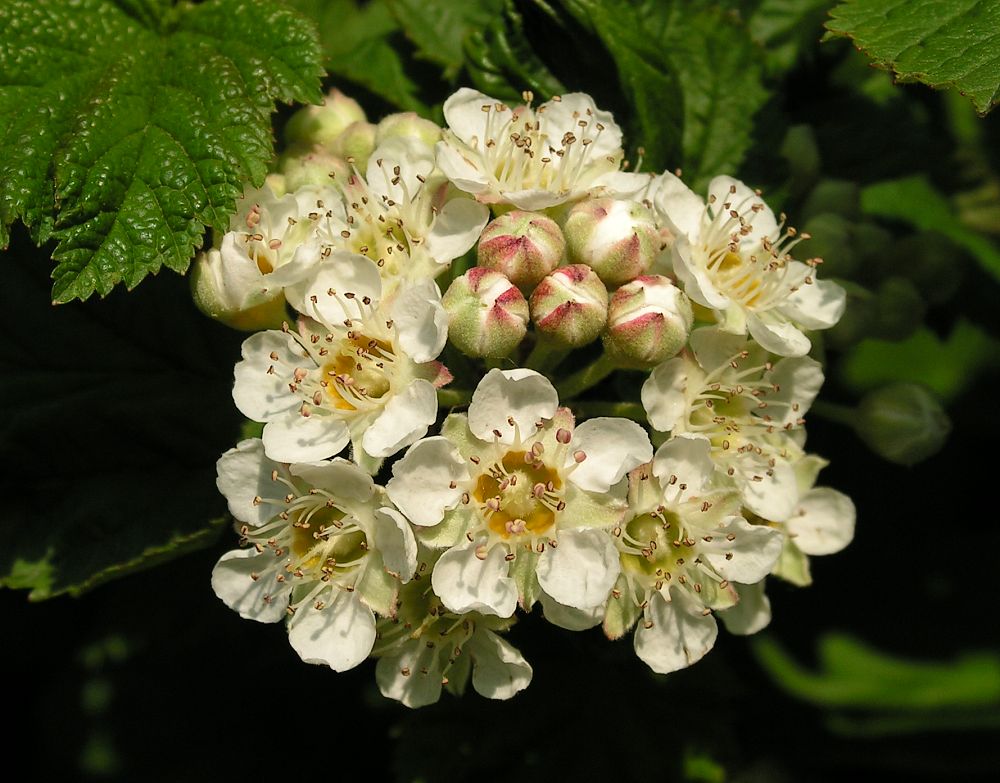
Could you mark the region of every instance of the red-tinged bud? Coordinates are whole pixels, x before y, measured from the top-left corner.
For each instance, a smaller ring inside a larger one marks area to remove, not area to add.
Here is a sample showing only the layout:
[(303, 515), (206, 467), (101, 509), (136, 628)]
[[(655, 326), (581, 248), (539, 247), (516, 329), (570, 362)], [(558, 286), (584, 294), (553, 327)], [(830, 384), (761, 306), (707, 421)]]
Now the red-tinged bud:
[(565, 240), (557, 224), (549, 217), (536, 213), (515, 210), (504, 214), (488, 224), (482, 233), (477, 252), (478, 266), (501, 271), (527, 296), (542, 279), (559, 265), (565, 252)]
[(608, 295), (606, 288), (594, 271), (589, 266), (577, 264), (559, 268), (544, 278), (535, 289), (530, 299), (531, 318), (538, 332), (557, 344), (570, 348), (582, 346), (596, 339), (603, 329), (607, 319)]
[(588, 264), (607, 286), (613, 287), (627, 282), (649, 271), (663, 244), (651, 211), (639, 202), (609, 198), (600, 198), (580, 202), (570, 211), (565, 224), (565, 233), (569, 258), (575, 263)]
[(518, 289), (500, 272), (476, 267), (454, 280), (443, 297), (442, 303), (449, 316), (449, 340), (466, 355), (478, 358), (500, 358), (508, 355), (517, 347), (526, 334), (529, 314), (528, 303)]
[(687, 296), (667, 278), (659, 275), (649, 275), (637, 278), (618, 289), (611, 298), (607, 326), (603, 336), (604, 345), (611, 354), (638, 365), (652, 367), (676, 355), (687, 342), (693, 320), (692, 308)]

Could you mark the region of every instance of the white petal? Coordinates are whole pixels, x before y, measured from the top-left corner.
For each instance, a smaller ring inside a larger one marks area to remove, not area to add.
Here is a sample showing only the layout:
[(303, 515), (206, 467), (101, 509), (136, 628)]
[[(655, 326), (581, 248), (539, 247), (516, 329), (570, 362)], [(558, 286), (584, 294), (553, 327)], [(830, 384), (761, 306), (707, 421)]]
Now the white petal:
[[(542, 132), (547, 134), (554, 144), (568, 132), (582, 138), (593, 139), (588, 149), (590, 160), (595, 161), (621, 152), (622, 132), (610, 112), (598, 108), (590, 95), (576, 92), (561, 95), (558, 101), (552, 100), (539, 107), (536, 116)], [(589, 127), (583, 128), (579, 126), (581, 119), (590, 123)], [(597, 130), (598, 125), (603, 126), (602, 130)]]
[(282, 417), (274, 419), (265, 425), (262, 436), (266, 454), (272, 459), (281, 462), (309, 462), (323, 459), (339, 453), (349, 442), (350, 436), (347, 426), (341, 419), (333, 416), (314, 413), (310, 416), (303, 416), (296, 409)]
[(230, 513), (236, 520), (257, 527), (283, 511), (283, 507), (265, 502), (255, 502), (258, 497), (275, 494), (264, 491), (272, 486), (271, 473), (279, 466), (265, 457), (262, 440), (257, 439), (242, 440), (235, 448), (224, 453), (217, 463), (217, 488), (226, 497)]
[(449, 181), (462, 191), (472, 194), (480, 194), (490, 190), (490, 180), (483, 170), (467, 157), (465, 152), (458, 150), (454, 145), (461, 142), (456, 141), (445, 131), (443, 140), (437, 143), (436, 150), (436, 157), (437, 165), (447, 177)]
[[(233, 396), (237, 408), (246, 416), (254, 421), (265, 422), (284, 415), (290, 410), (301, 405), (301, 398), (289, 390), (289, 376), (278, 372), (268, 373), (270, 366), (312, 367), (315, 363), (303, 355), (303, 350), (291, 336), (275, 330), (270, 330), (256, 333), (243, 342), (242, 349), (243, 360), (235, 366)], [(278, 360), (270, 359), (270, 353), (278, 354)]]
[[(761, 465), (739, 466), (734, 478), (739, 487), (744, 504), (754, 513), (769, 521), (783, 521), (788, 519), (798, 504), (798, 490), (793, 468), (785, 461), (779, 459), (772, 469), (772, 475), (767, 475), (768, 468)], [(760, 481), (754, 480), (754, 476), (760, 476)]]
[(663, 486), (684, 484), (687, 488), (683, 491), (688, 495), (699, 495), (714, 476), (716, 466), (711, 457), (711, 444), (708, 439), (702, 436), (687, 434), (679, 434), (667, 441), (657, 450), (652, 467), (652, 472), (660, 481)]
[(634, 645), (637, 656), (658, 673), (668, 673), (682, 669), (698, 661), (713, 648), (718, 632), (717, 625), (711, 613), (703, 615), (701, 609), (680, 590), (671, 589), (672, 601), (667, 602), (659, 591), (652, 596), (648, 610), (648, 617), (652, 624), (650, 628), (645, 627), (644, 621), (640, 619), (634, 638)]
[(340, 592), (333, 602), (318, 610), (308, 605), (299, 609), (293, 617), (289, 625), (289, 643), (305, 662), (326, 665), (338, 672), (346, 671), (356, 666), (366, 659), (375, 641), (376, 629), (374, 614), (360, 599), (357, 592)]
[[(728, 364), (739, 354), (746, 350), (751, 350), (753, 346), (747, 340), (745, 336), (724, 332), (715, 327), (703, 327), (693, 331), (689, 337), (691, 348), (699, 365), (707, 371), (711, 371)], [(748, 366), (756, 366), (754, 362)]]
[(406, 204), (417, 194), (434, 169), (434, 149), (418, 138), (395, 136), (385, 140), (373, 151), (368, 161), (365, 179), (377, 202), (393, 201), (399, 204)]
[(336, 458), (332, 460), (313, 463), (297, 463), (289, 466), (290, 473), (303, 479), (312, 487), (326, 490), (339, 499), (349, 499), (364, 503), (371, 499), (375, 490), (374, 483), (370, 475), (363, 471), (355, 464), (341, 458)]
[(673, 358), (655, 367), (649, 377), (644, 383), (641, 390), (641, 400), (651, 426), (656, 430), (662, 432), (671, 432), (687, 411), (686, 392), (689, 374), (683, 358)]
[(375, 544), (380, 553), (387, 570), (398, 575), (400, 581), (405, 584), (412, 578), (417, 562), (417, 544), (412, 530), (404, 517), (394, 509), (383, 507), (375, 511)]
[(809, 555), (821, 555), (832, 554), (841, 550), (850, 543), (854, 535), (856, 512), (855, 506), (849, 497), (833, 489), (821, 487), (811, 490), (802, 500), (798, 509), (788, 520), (786, 524), (787, 530), (797, 547), (803, 552)]
[(771, 622), (771, 608), (769, 599), (765, 592), (765, 582), (761, 581), (752, 585), (735, 585), (740, 599), (735, 606), (717, 612), (729, 632), (738, 635), (750, 635), (756, 633), (764, 628)]
[(437, 394), (431, 381), (418, 379), (413, 381), (400, 393), (393, 395), (375, 420), (364, 433), (362, 442), (363, 450), (373, 457), (388, 457), (420, 439), (437, 417)]
[[(566, 468), (576, 464), (570, 476), (571, 481), (584, 490), (601, 493), (607, 492), (631, 470), (652, 460), (653, 452), (649, 438), (645, 430), (635, 422), (621, 418), (599, 417), (587, 420), (574, 429), (566, 460)], [(580, 452), (585, 453), (585, 460), (579, 464), (575, 463), (575, 455)]]
[(214, 592), (228, 606), (239, 613), (241, 617), (262, 622), (277, 622), (285, 617), (292, 585), (288, 583), (277, 582), (276, 577), (281, 572), (273, 553), (268, 551), (259, 554), (252, 549), (234, 550), (224, 554), (213, 569), (211, 581)]
[(415, 708), (435, 703), (440, 697), (442, 686), (442, 675), (432, 650), (428, 649), (424, 640), (417, 639), (404, 642), (399, 648), (380, 658), (376, 666), (376, 681), (383, 696), (396, 700), (411, 708)]
[(813, 284), (803, 284), (784, 301), (780, 307), (781, 311), (797, 323), (808, 329), (825, 329), (833, 326), (839, 321), (846, 307), (846, 292), (840, 285), (828, 280), (814, 280)]
[(760, 581), (770, 572), (782, 551), (783, 535), (776, 529), (762, 525), (751, 525), (741, 517), (733, 516), (724, 521), (722, 525), (711, 533), (711, 541), (703, 540), (698, 543), (699, 550), (717, 573), (729, 581), (750, 584)]
[(618, 553), (608, 533), (595, 529), (579, 529), (562, 532), (559, 536), (557, 547), (547, 547), (538, 560), (536, 572), (540, 586), (547, 594), (560, 603), (570, 607), (586, 610), (599, 606), (605, 602), (621, 571)]
[(716, 288), (696, 256), (705, 252), (692, 244), (682, 235), (677, 237), (671, 248), (671, 260), (673, 269), (685, 292), (691, 299), (707, 307), (720, 310), (729, 306), (731, 300)]
[(447, 340), (448, 317), (441, 303), (441, 294), (436, 284), (431, 280), (404, 287), (392, 303), (391, 312), (397, 331), (399, 342), (404, 350), (415, 362), (422, 363), (433, 360), (439, 355)]
[(455, 507), (461, 498), (464, 490), (463, 486), (470, 478), (465, 461), (454, 446), (445, 438), (437, 436), (416, 442), (392, 468), (393, 477), (386, 486), (388, 496), (413, 524), (420, 526), (432, 526), (439, 523), (447, 510)]
[(652, 202), (659, 216), (676, 236), (684, 236), (692, 243), (696, 243), (700, 237), (702, 222), (705, 212), (705, 202), (686, 186), (680, 179), (670, 172), (665, 172), (656, 178), (656, 182), (651, 187), (653, 194)]
[(515, 206), (519, 209), (527, 211), (540, 211), (562, 203), (568, 199), (573, 194), (568, 192), (562, 193), (544, 189), (533, 189), (518, 191), (502, 191), (503, 200)]
[(767, 404), (766, 412), (780, 427), (788, 423), (795, 423), (806, 414), (824, 382), (823, 365), (809, 357), (784, 358), (777, 363), (767, 379), (779, 387), (779, 391), (769, 393), (764, 400)]
[(558, 395), (548, 378), (532, 370), (524, 369), (505, 370), (491, 369), (482, 379), (474, 392), (468, 411), (469, 428), (480, 439), (490, 442), (494, 441), (494, 431), (499, 431), (501, 442), (508, 444), (515, 441), (515, 427), (509, 423), (509, 419), (513, 420), (522, 441), (527, 440), (536, 430), (535, 426), (538, 421), (552, 418), (558, 406)]
[(327, 324), (340, 324), (347, 318), (355, 318), (359, 316), (358, 306), (350, 302), (349, 293), (357, 300), (368, 299), (376, 303), (381, 297), (382, 285), (378, 268), (371, 260), (363, 256), (343, 251), (337, 251), (315, 268), (303, 285), (304, 291), (302, 305), (304, 313)]
[(647, 198), (647, 194), (655, 185), (655, 179), (649, 174), (613, 170), (598, 176), (590, 182), (590, 193), (595, 194), (604, 194), (613, 196), (620, 199), (626, 199), (641, 202)]
[(508, 575), (509, 565), (505, 559), (507, 548), (499, 544), (490, 548), (482, 561), (476, 554), (479, 542), (471, 542), (462, 546), (454, 547), (443, 554), (434, 566), (432, 573), (432, 588), (449, 610), (460, 614), (472, 611), (509, 618), (516, 610), (518, 594), (514, 581)]
[(606, 604), (600, 604), (590, 609), (584, 610), (565, 606), (542, 591), (539, 596), (545, 619), (554, 625), (572, 631), (581, 631), (594, 627), (603, 621), (606, 609)]
[(811, 342), (799, 329), (790, 322), (782, 319), (776, 313), (770, 312), (761, 315), (750, 311), (747, 315), (747, 328), (751, 335), (764, 349), (779, 356), (794, 357), (804, 356), (811, 349)]
[(519, 651), (491, 631), (483, 630), (476, 633), (466, 648), (472, 656), (474, 664), (472, 679), (473, 686), (478, 693), (487, 698), (502, 700), (508, 699), (526, 688), (531, 683), (532, 669)]
[(470, 142), (474, 136), (478, 138), (481, 144), (485, 142), (483, 135), (485, 129), (486, 117), (483, 106), (492, 106), (500, 102), (496, 99), (470, 88), (460, 88), (447, 99), (442, 107), (445, 120), (450, 130), (463, 141)]
[(425, 238), (423, 247), (438, 264), (445, 264), (462, 255), (474, 246), (490, 216), (490, 210), (486, 205), (469, 198), (454, 198), (447, 202), (439, 211), (429, 233)]

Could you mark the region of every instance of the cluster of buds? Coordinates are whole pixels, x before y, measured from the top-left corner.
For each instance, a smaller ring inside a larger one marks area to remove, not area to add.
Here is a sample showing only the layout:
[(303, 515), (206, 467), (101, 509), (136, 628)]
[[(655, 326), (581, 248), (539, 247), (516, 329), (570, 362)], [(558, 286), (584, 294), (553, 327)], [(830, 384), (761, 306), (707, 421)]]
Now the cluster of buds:
[[(358, 104), (335, 90), (324, 105), (301, 110), (287, 125), (288, 149), (262, 189), (248, 190), (227, 232), (198, 260), (192, 280), (195, 299), (207, 314), (252, 333), (235, 368), (234, 402), (248, 418), (264, 425), (261, 438), (243, 441), (219, 460), (217, 474), (242, 544), (218, 560), (211, 583), (220, 598), (246, 619), (286, 623), (290, 644), (305, 661), (342, 671), (378, 657), (375, 674), (381, 693), (414, 708), (471, 685), (487, 698), (506, 699), (529, 685), (532, 667), (501, 635), (536, 604), (549, 622), (575, 631), (600, 626), (611, 640), (633, 632), (635, 654), (657, 673), (692, 665), (715, 645), (718, 617), (732, 633), (756, 633), (771, 618), (764, 580), (771, 575), (802, 586), (810, 581), (809, 557), (839, 551), (853, 536), (854, 507), (846, 495), (814, 484), (825, 460), (805, 452), (805, 417), (824, 380), (807, 332), (832, 326), (843, 312), (844, 290), (817, 277), (818, 259), (795, 260), (790, 253), (801, 237), (775, 217), (757, 192), (726, 176), (712, 180), (705, 200), (668, 172), (656, 176), (622, 171), (622, 135), (612, 116), (580, 93), (514, 107), (464, 88), (444, 103), (445, 129), (409, 113), (370, 123)], [(644, 374), (641, 384), (606, 382), (618, 370)]]

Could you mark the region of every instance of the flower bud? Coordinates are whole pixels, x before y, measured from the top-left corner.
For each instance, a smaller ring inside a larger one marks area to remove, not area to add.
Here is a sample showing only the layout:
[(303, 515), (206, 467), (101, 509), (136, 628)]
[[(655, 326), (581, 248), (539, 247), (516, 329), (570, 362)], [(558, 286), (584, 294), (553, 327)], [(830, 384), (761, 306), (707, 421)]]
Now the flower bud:
[(206, 315), (232, 328), (245, 331), (255, 331), (279, 327), (287, 317), (284, 294), (281, 288), (269, 295), (254, 296), (248, 293), (246, 281), (240, 279), (239, 274), (225, 268), (221, 252), (214, 248), (198, 255), (191, 268), (190, 278), (192, 297), (197, 307)]
[(892, 276), (882, 281), (877, 291), (877, 301), (876, 314), (871, 334), (878, 338), (895, 341), (906, 339), (922, 324), (926, 310), (926, 305), (916, 285), (908, 279), (896, 276)]
[(284, 131), (286, 142), (290, 145), (300, 144), (309, 147), (319, 145), (329, 148), (336, 138), (352, 123), (366, 120), (365, 113), (359, 104), (335, 88), (326, 97), (322, 105), (305, 107), (296, 112), (289, 120)]
[(637, 278), (621, 287), (611, 297), (608, 313), (608, 321), (603, 337), (604, 344), (610, 353), (643, 366), (654, 366), (674, 356), (685, 346), (693, 321), (692, 308), (686, 295), (667, 278), (659, 275), (650, 275)]
[(367, 167), (369, 158), (375, 148), (375, 137), (376, 129), (373, 124), (363, 121), (359, 121), (348, 126), (329, 146), (332, 153), (346, 161), (350, 161), (360, 171), (364, 171)]
[(476, 358), (501, 358), (511, 353), (526, 335), (529, 312), (528, 303), (518, 289), (501, 273), (483, 268), (473, 268), (454, 280), (443, 297), (442, 303), (449, 317), (448, 339), (463, 353)]
[(899, 383), (886, 386), (869, 393), (859, 404), (854, 426), (857, 434), (876, 454), (893, 463), (909, 466), (924, 460), (936, 453), (944, 445), (951, 428), (950, 420), (932, 393), (921, 385), (910, 383)]
[(560, 267), (544, 278), (536, 287), (530, 298), (531, 318), (539, 333), (566, 347), (579, 347), (596, 339), (604, 327), (607, 319), (608, 295), (606, 288), (592, 268), (582, 264)]
[(293, 192), (302, 187), (309, 186), (329, 187), (347, 178), (351, 172), (346, 162), (323, 147), (317, 146), (310, 150), (296, 149), (282, 156), (278, 165), (279, 172), (284, 175), (285, 187), (288, 192)]
[(400, 137), (405, 138), (416, 138), (432, 148), (441, 139), (442, 129), (433, 122), (420, 117), (415, 112), (402, 112), (389, 115), (382, 119), (376, 126), (375, 145), (377, 147), (390, 138)]
[(529, 294), (542, 279), (556, 268), (562, 259), (565, 249), (565, 240), (557, 224), (549, 217), (536, 213), (515, 210), (507, 213), (490, 222), (482, 232), (477, 252), (478, 266), (503, 272), (523, 293)]
[(607, 286), (617, 286), (648, 272), (661, 248), (662, 242), (651, 211), (639, 202), (609, 198), (599, 198), (580, 202), (570, 211), (565, 224), (565, 232), (569, 256), (572, 261), (589, 265)]

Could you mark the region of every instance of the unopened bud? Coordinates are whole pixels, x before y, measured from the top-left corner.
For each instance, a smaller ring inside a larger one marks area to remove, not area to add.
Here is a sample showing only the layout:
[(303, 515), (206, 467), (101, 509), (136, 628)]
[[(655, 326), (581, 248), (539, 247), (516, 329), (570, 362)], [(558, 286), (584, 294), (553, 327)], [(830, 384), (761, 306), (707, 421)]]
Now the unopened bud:
[(456, 278), (443, 296), (442, 303), (449, 317), (448, 337), (453, 344), (466, 355), (479, 358), (501, 358), (511, 353), (526, 335), (529, 312), (528, 303), (518, 289), (502, 273), (477, 267)]
[(265, 294), (262, 287), (248, 289), (242, 273), (225, 267), (221, 252), (214, 248), (197, 255), (189, 276), (194, 303), (204, 314), (233, 328), (245, 331), (254, 331), (278, 328), (287, 317), (284, 294), (281, 288)]
[(488, 224), (482, 232), (477, 252), (477, 261), (479, 266), (502, 272), (525, 294), (529, 294), (541, 280), (558, 266), (564, 256), (565, 242), (563, 235), (555, 221), (545, 215), (515, 210), (502, 215)]
[(907, 466), (915, 464), (933, 455), (944, 445), (951, 428), (950, 420), (933, 394), (921, 385), (909, 383), (896, 383), (870, 392), (858, 405), (855, 429), (859, 437), (876, 453), (888, 461)]
[(564, 347), (579, 347), (596, 339), (603, 329), (607, 320), (608, 296), (607, 290), (593, 269), (586, 265), (576, 264), (559, 268), (544, 278), (536, 287), (530, 299), (531, 318), (538, 331)]
[(336, 138), (352, 123), (366, 120), (365, 113), (359, 104), (336, 89), (332, 89), (322, 105), (305, 107), (296, 112), (289, 120), (285, 128), (285, 139), (289, 145), (302, 145), (309, 147), (320, 145), (329, 148)]
[(415, 138), (432, 148), (441, 138), (441, 128), (433, 122), (420, 117), (415, 112), (403, 112), (386, 116), (376, 126), (375, 144), (376, 148), (390, 138)]
[(332, 153), (347, 161), (351, 162), (360, 171), (364, 171), (368, 164), (368, 160), (375, 148), (375, 138), (376, 130), (374, 125), (365, 121), (359, 121), (348, 126), (342, 133), (337, 136), (329, 146)]
[(317, 146), (309, 150), (298, 148), (285, 153), (279, 161), (278, 168), (283, 175), (286, 191), (293, 192), (305, 186), (329, 187), (348, 178), (351, 169), (344, 160), (323, 147)]
[(686, 295), (665, 277), (656, 274), (637, 278), (621, 287), (611, 297), (608, 313), (608, 321), (603, 337), (605, 346), (610, 353), (643, 366), (654, 366), (674, 356), (685, 346), (693, 321), (692, 308)]
[(590, 265), (607, 286), (617, 286), (648, 272), (662, 245), (661, 238), (650, 210), (638, 202), (608, 198), (600, 198), (579, 202), (569, 213), (565, 226), (565, 232), (569, 256), (572, 262)]

